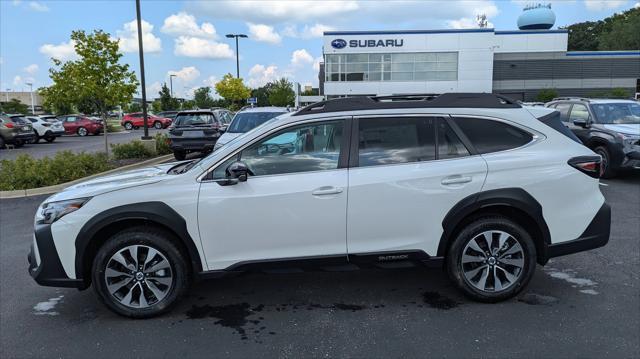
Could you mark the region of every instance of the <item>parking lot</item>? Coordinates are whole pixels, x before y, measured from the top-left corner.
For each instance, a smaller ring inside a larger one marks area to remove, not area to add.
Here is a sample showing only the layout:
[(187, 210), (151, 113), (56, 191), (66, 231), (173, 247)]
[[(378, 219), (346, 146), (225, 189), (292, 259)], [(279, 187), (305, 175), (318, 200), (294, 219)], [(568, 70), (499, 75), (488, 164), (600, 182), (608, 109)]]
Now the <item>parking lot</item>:
[[(635, 173), (612, 180), (603, 180), (601, 188), (613, 210), (611, 240), (605, 248), (554, 259), (545, 268), (539, 267), (529, 287), (516, 299), (493, 305), (476, 303), (462, 297), (448, 281), (440, 269), (369, 270), (343, 273), (254, 274), (197, 283), (184, 301), (169, 314), (151, 320), (127, 320), (108, 311), (91, 291), (40, 287), (28, 276), (26, 258), (32, 237), (32, 220), (35, 209), (44, 197), (0, 200), (2, 223), (0, 231), (0, 357), (87, 357), (153, 357), (318, 357), (323, 356), (356, 357), (594, 357), (640, 357), (640, 184), (640, 174)], [(60, 144), (76, 142), (76, 138), (63, 138)], [(97, 140), (99, 149), (101, 137), (78, 140)], [(139, 136), (135, 133), (121, 136)]]
[[(50, 157), (55, 156), (56, 152), (68, 150), (72, 151), (76, 153), (84, 151), (90, 153), (104, 151), (104, 138), (102, 135), (98, 136), (90, 136), (80, 137), (75, 135), (69, 136), (65, 135), (56, 139), (53, 143), (48, 143), (43, 140), (36, 144), (27, 144), (21, 148), (0, 150), (0, 160), (5, 159), (14, 159), (21, 154), (28, 154), (35, 158), (42, 158), (48, 156)], [(126, 131), (111, 133), (108, 134), (108, 142), (113, 144), (126, 143), (136, 139), (140, 139), (144, 132), (141, 130)], [(157, 133), (164, 133), (168, 130), (157, 130), (150, 128), (149, 135), (153, 136)]]

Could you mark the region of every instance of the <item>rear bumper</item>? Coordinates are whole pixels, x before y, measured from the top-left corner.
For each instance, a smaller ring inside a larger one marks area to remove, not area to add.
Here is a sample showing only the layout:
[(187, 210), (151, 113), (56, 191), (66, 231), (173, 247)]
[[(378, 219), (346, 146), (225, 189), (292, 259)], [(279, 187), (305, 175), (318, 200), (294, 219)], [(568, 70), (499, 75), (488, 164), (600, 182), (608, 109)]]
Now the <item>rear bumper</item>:
[(35, 226), (34, 235), (34, 240), (27, 258), (28, 262), (28, 270), (33, 279), (39, 284), (44, 286), (65, 287), (84, 289), (88, 286), (82, 279), (70, 279), (66, 274), (60, 260), (53, 241), (50, 225), (44, 225), (40, 224)]
[(14, 141), (18, 140), (25, 141), (34, 140), (36, 136), (34, 136), (36, 135), (32, 132), (28, 133), (19, 133), (14, 136), (12, 140)]
[(182, 150), (195, 151), (213, 151), (215, 145), (219, 136), (214, 137), (183, 138), (171, 137), (170, 140), (171, 141), (170, 148), (173, 150), (184, 151)]
[(551, 258), (565, 255), (584, 251), (601, 247), (608, 243), (610, 236), (611, 212), (610, 206), (604, 203), (588, 226), (580, 237), (574, 240), (565, 242), (547, 245), (546, 250), (546, 261)]

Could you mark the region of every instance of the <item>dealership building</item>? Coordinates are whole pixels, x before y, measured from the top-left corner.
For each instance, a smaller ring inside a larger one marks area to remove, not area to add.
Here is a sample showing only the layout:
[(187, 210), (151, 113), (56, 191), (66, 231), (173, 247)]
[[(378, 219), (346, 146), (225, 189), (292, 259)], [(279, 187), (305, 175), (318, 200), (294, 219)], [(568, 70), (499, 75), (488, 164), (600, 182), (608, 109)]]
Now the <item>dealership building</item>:
[(555, 89), (560, 96), (601, 96), (615, 88), (625, 89), (631, 96), (640, 91), (640, 51), (600, 51), (578, 52), (567, 51), (568, 31), (535, 28), (527, 30), (499, 31), (488, 28), (456, 30), (366, 31), (329, 31), (324, 33), (323, 48), (324, 62), (321, 66), (319, 76), (321, 94), (328, 98), (350, 96), (419, 94), (454, 92), (492, 92), (506, 95), (518, 100), (533, 101), (542, 89)]

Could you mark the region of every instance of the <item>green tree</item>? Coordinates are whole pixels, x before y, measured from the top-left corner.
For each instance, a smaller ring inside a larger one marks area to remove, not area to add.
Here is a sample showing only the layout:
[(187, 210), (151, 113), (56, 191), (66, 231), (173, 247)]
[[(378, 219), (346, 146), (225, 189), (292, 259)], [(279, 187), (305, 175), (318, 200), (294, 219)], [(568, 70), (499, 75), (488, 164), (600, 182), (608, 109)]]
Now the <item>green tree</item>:
[(640, 14), (640, 8), (633, 8), (622, 13), (615, 14), (602, 20), (578, 23), (565, 27), (569, 32), (568, 51), (574, 51), (616, 50), (635, 50), (640, 49)]
[(125, 105), (126, 113), (142, 112), (142, 107), (140, 103), (135, 101), (132, 102), (126, 106)]
[(217, 82), (215, 85), (216, 92), (222, 97), (232, 103), (232, 107), (239, 108), (242, 101), (250, 97), (251, 93), (251, 89), (244, 85), (242, 78), (236, 78), (230, 74), (226, 74), (221, 81)]
[[(53, 84), (48, 95), (53, 96), (62, 96), (67, 99), (49, 99), (53, 103), (68, 101), (77, 106), (86, 101), (90, 101), (93, 107), (102, 117), (105, 122), (110, 109), (116, 106), (130, 103), (138, 86), (138, 82), (135, 73), (129, 70), (129, 65), (118, 63), (123, 55), (119, 51), (119, 45), (117, 40), (112, 40), (110, 34), (98, 29), (89, 35), (84, 30), (72, 31), (71, 40), (75, 43), (74, 48), (80, 59), (63, 63), (57, 59), (53, 59), (54, 65), (49, 71)], [(105, 154), (109, 149), (105, 127)]]
[(626, 89), (622, 88), (613, 88), (610, 92), (609, 94), (611, 98), (620, 98), (622, 99), (631, 97), (631, 95)]
[(194, 91), (194, 100), (196, 108), (209, 108), (213, 107), (214, 101), (211, 95), (211, 87), (200, 87)]
[(164, 111), (172, 110), (176, 110), (180, 109), (180, 105), (179, 101), (175, 98), (171, 96), (170, 90), (165, 82), (159, 92), (159, 98), (161, 105), (161, 110)]
[(558, 92), (554, 89), (543, 89), (538, 92), (538, 93), (536, 97), (536, 100), (540, 102), (545, 102), (545, 103), (550, 101), (557, 97), (558, 97)]
[(160, 100), (158, 99), (157, 99), (153, 101), (151, 105), (151, 108), (154, 113), (158, 113), (162, 111), (162, 104)]
[(29, 114), (29, 106), (25, 104), (23, 104), (18, 100), (14, 98), (15, 99), (10, 99), (9, 102), (3, 102), (0, 107), (3, 113), (4, 112), (10, 114)]
[(251, 93), (251, 97), (255, 97), (257, 100), (257, 106), (269, 106), (269, 92), (270, 88), (274, 85), (271, 83), (267, 83), (266, 85), (255, 89), (252, 89)]
[(275, 81), (269, 90), (269, 103), (273, 106), (279, 106), (283, 107), (288, 106), (293, 106), (295, 99), (295, 94), (293, 90), (293, 84), (285, 78), (281, 78), (280, 80)]
[(70, 114), (74, 112), (74, 104), (67, 98), (61, 94), (55, 94), (54, 91), (59, 91), (59, 88), (49, 87), (40, 87), (37, 91), (42, 98), (43, 103), (42, 104), (44, 110), (48, 113), (59, 115), (63, 115)]

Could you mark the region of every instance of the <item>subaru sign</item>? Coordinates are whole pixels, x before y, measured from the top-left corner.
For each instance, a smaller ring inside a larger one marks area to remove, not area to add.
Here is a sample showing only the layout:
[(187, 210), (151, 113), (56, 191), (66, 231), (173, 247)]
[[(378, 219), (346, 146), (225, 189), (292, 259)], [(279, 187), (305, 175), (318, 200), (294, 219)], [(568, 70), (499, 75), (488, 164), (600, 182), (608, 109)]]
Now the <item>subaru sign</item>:
[(347, 46), (347, 42), (345, 40), (341, 39), (336, 39), (330, 42), (332, 47), (337, 49), (341, 49)]

